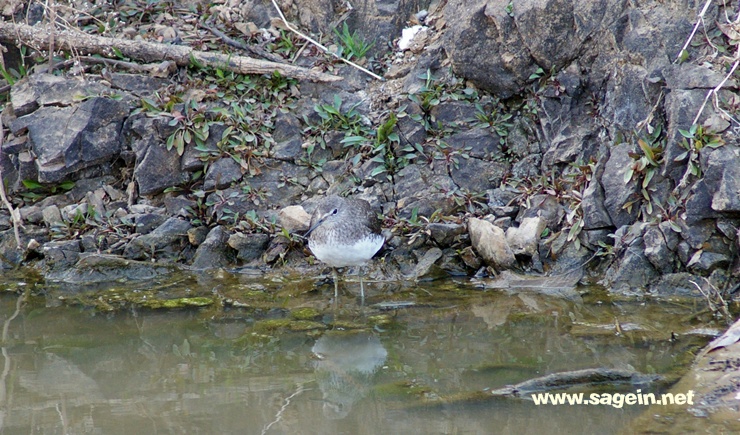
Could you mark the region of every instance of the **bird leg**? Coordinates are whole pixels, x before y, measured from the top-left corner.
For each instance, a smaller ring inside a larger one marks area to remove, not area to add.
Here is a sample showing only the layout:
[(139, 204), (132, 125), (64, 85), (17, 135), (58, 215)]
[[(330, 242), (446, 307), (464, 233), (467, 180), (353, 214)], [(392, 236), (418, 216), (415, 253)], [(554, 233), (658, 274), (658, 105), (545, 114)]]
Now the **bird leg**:
[(364, 301), (365, 297), (364, 294), (363, 275), (363, 271), (361, 266), (358, 273), (360, 275), (359, 276), (361, 291), (361, 305), (364, 305)]
[(332, 274), (334, 282), (334, 287), (335, 291), (334, 293), (335, 303), (338, 299), (338, 273), (336, 268), (332, 267)]

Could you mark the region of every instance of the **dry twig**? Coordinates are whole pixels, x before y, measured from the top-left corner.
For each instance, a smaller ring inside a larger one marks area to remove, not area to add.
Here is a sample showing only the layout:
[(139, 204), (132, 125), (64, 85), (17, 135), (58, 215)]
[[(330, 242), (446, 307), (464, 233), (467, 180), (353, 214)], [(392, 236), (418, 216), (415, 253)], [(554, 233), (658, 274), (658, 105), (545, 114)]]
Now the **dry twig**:
[(84, 53), (113, 57), (115, 49), (127, 57), (147, 62), (173, 61), (179, 66), (187, 66), (194, 62), (216, 67), (243, 74), (270, 74), (276, 71), (285, 76), (305, 80), (328, 82), (342, 80), (340, 77), (287, 64), (260, 60), (249, 57), (199, 51), (186, 46), (170, 45), (145, 41), (136, 41), (90, 35), (76, 30), (62, 30), (54, 33), (50, 26), (38, 24), (34, 26), (4, 22), (0, 22), (0, 41), (37, 46), (48, 46), (53, 32), (57, 49), (74, 49)]
[(325, 52), (347, 64), (381, 81), (385, 81), (384, 78), (355, 63), (343, 58), (335, 53), (330, 51), (329, 49), (317, 41), (299, 31), (288, 22), (275, 0), (271, 0), (281, 19), (288, 29), (302, 38), (313, 44)]
[[(19, 228), (22, 227), (22, 221), (19, 210), (15, 209), (9, 200), (6, 195), (4, 181), (2, 171), (2, 167), (0, 164), (0, 199), (8, 210), (10, 214), (17, 246), (18, 249), (22, 249), (20, 236), (19, 232)], [(4, 140), (4, 130), (2, 124), (0, 124), (0, 162), (2, 159), (2, 147)]]

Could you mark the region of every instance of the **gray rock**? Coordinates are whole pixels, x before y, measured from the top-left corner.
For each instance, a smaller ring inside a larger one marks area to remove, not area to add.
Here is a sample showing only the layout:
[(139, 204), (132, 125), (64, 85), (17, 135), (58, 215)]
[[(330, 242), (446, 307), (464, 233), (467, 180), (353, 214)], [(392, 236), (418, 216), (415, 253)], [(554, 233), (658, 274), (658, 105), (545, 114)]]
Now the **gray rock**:
[(737, 220), (727, 219), (717, 219), (717, 228), (725, 237), (731, 241), (737, 241), (737, 233), (739, 225)]
[(475, 128), (467, 129), (447, 137), (445, 141), (453, 150), (464, 152), (477, 159), (489, 159), (493, 156), (500, 155), (500, 140), (499, 136), (487, 129), (476, 127)]
[(542, 154), (537, 153), (526, 156), (512, 165), (511, 174), (514, 178), (522, 179), (535, 178), (540, 174), (540, 168), (542, 160)]
[(224, 157), (212, 162), (209, 166), (204, 180), (203, 187), (205, 190), (222, 189), (229, 186), (233, 183), (239, 181), (242, 177), (242, 170), (240, 165), (232, 157)]
[(674, 271), (675, 267), (674, 253), (672, 252), (664, 235), (660, 228), (656, 226), (651, 226), (645, 229), (643, 237), (645, 248), (645, 255), (652, 265), (662, 274), (670, 273)]
[(241, 183), (250, 187), (244, 190), (241, 186), (226, 189), (220, 194), (213, 193), (207, 197), (207, 203), (220, 204), (215, 207), (216, 214), (220, 220), (223, 216), (223, 210), (228, 209), (235, 213), (243, 214), (251, 210), (265, 210), (269, 208), (284, 207), (301, 202), (302, 197), (305, 193), (311, 171), (309, 168), (271, 159), (265, 159), (260, 173), (251, 177), (243, 179)]
[(106, 214), (106, 208), (104, 203), (104, 199), (106, 194), (103, 188), (99, 188), (95, 190), (87, 193), (86, 197), (86, 201), (88, 204), (88, 214), (97, 221), (101, 221), (105, 218)]
[[(217, 144), (223, 139), (223, 135), (227, 129), (226, 125), (222, 123), (212, 122), (209, 127), (208, 137), (202, 146), (198, 149), (194, 146), (186, 146), (183, 154), (180, 160), (181, 170), (192, 172), (204, 168), (204, 161), (203, 156), (214, 155), (219, 155), (221, 152)], [(159, 137), (166, 142), (166, 137)], [(154, 125), (156, 125), (156, 120), (153, 119)], [(169, 134), (172, 133), (167, 130), (165, 132)]]
[(44, 223), (49, 227), (51, 227), (64, 224), (61, 213), (59, 209), (56, 205), (51, 205), (42, 209), (42, 214)]
[(463, 224), (447, 223), (429, 223), (427, 226), (432, 238), (440, 247), (445, 248), (451, 246), (457, 237), (465, 233), (466, 228)]
[(488, 264), (499, 270), (509, 269), (516, 264), (516, 260), (512, 251), (508, 245), (503, 230), (486, 221), (471, 217), (468, 221), (468, 230), (473, 248), (483, 259)]
[(692, 256), (687, 265), (690, 271), (702, 275), (707, 275), (716, 269), (726, 269), (729, 265), (732, 259), (729, 255), (722, 253), (699, 250)]
[(299, 119), (293, 115), (280, 112), (275, 120), (275, 127), (272, 135), (275, 142), (270, 151), (271, 157), (280, 160), (286, 160), (294, 162), (299, 157), (303, 155), (304, 151), (302, 147), (301, 125)]
[(692, 252), (692, 248), (687, 242), (682, 240), (677, 244), (676, 252), (682, 264), (686, 265), (690, 261)]
[(197, 247), (201, 245), (206, 239), (210, 231), (208, 227), (204, 226), (194, 227), (189, 229), (187, 233), (189, 243), (193, 246)]
[(701, 249), (703, 244), (709, 239), (716, 229), (715, 221), (707, 219), (707, 220), (698, 221), (690, 225), (685, 224), (681, 225), (682, 231), (681, 236), (689, 245), (692, 249)]
[(649, 293), (654, 296), (663, 297), (680, 297), (703, 298), (702, 294), (692, 283), (692, 281), (702, 286), (701, 278), (686, 272), (670, 273), (661, 275), (659, 279), (650, 285), (649, 289)]
[(47, 278), (73, 284), (85, 284), (121, 281), (134, 281), (153, 279), (165, 274), (173, 273), (178, 270), (174, 265), (168, 264), (134, 261), (122, 258), (118, 256), (88, 253), (82, 253), (79, 260), (73, 267), (56, 270), (49, 274)]
[(143, 235), (134, 239), (126, 245), (124, 252), (124, 257), (139, 260), (152, 258), (157, 259), (173, 259), (178, 257), (188, 244), (187, 232), (191, 227), (190, 223), (174, 217), (171, 217), (149, 234)]
[(42, 249), (45, 259), (46, 265), (54, 269), (68, 268), (77, 262), (81, 250), (80, 247), (80, 242), (77, 240), (70, 240), (66, 241), (62, 241), (48, 242), (43, 245)]
[(20, 181), (25, 180), (38, 180), (38, 169), (35, 162), (36, 161), (32, 153), (27, 151), (23, 151), (17, 155), (18, 163), (18, 174), (17, 176)]
[(649, 72), (644, 65), (637, 65), (629, 63), (615, 65), (613, 74), (609, 79), (606, 92), (607, 109), (605, 115), (614, 124), (614, 128), (618, 131), (632, 131), (637, 123), (645, 119), (650, 113), (654, 104), (654, 99), (658, 96), (659, 88), (653, 96), (650, 89), (644, 85)]
[(643, 243), (637, 242), (633, 242), (625, 251), (620, 260), (616, 262), (606, 271), (604, 279), (602, 283), (612, 292), (626, 294), (642, 294), (649, 284), (659, 275), (645, 255), (645, 247)]
[(637, 216), (639, 209), (639, 202), (636, 202), (630, 212), (623, 207), (629, 201), (634, 201), (638, 199), (638, 186), (634, 178), (625, 183), (624, 176), (627, 171), (634, 161), (628, 154), (635, 151), (634, 146), (628, 143), (622, 143), (612, 148), (610, 157), (605, 167), (601, 180), (605, 196), (604, 205), (612, 223), (617, 227), (630, 224), (634, 222)]
[(613, 241), (611, 237), (613, 233), (611, 229), (599, 229), (585, 230), (585, 229), (578, 235), (582, 245), (587, 247), (592, 250), (597, 251), (602, 248), (599, 243), (602, 243), (608, 245), (612, 244)]
[(28, 222), (33, 224), (37, 224), (43, 221), (43, 210), (39, 206), (35, 205), (31, 205), (22, 207), (18, 210), (23, 221)]
[(502, 217), (498, 217), (491, 222), (491, 223), (505, 231), (507, 231), (511, 226), (512, 228), (512, 218), (508, 216), (504, 216)]
[(11, 88), (11, 102), (14, 113), (18, 118), (33, 112), (40, 107), (52, 105), (57, 106), (70, 106), (78, 103), (78, 97), (110, 92), (110, 88), (97, 82), (42, 73), (29, 75), (25, 80), (21, 80)]
[(675, 231), (673, 229), (670, 222), (664, 221), (659, 223), (658, 227), (660, 230), (665, 241), (667, 248), (672, 251), (676, 251), (680, 239), (679, 234)]
[(722, 173), (722, 177), (717, 190), (714, 194), (712, 198), (711, 206), (713, 210), (723, 212), (740, 212), (740, 164), (737, 163), (740, 161), (740, 150), (733, 147), (734, 157), (725, 161), (726, 164)]
[(460, 158), (457, 165), (451, 165), (450, 172), (453, 181), (461, 188), (473, 193), (481, 193), (495, 186), (499, 185), (504, 176), (507, 172), (507, 165), (499, 162), (493, 162), (480, 160), (476, 158), (470, 158), (468, 159)]
[[(408, 117), (407, 115), (398, 119), (397, 124), (402, 140), (402, 144), (404, 147), (407, 143), (414, 144), (423, 144), (427, 137), (427, 132), (425, 127), (422, 122), (414, 121), (410, 115), (420, 115), (423, 113), (417, 104), (410, 104), (407, 108)], [(401, 154), (399, 149), (393, 149), (397, 156)]]
[(192, 268), (198, 270), (213, 268), (225, 267), (231, 264), (234, 256), (233, 252), (227, 243), (229, 239), (229, 235), (222, 226), (216, 226), (211, 230), (203, 243), (197, 249), (192, 264)]
[(228, 243), (229, 246), (237, 251), (237, 259), (247, 262), (260, 258), (265, 252), (269, 243), (270, 239), (269, 235), (261, 233), (247, 234), (238, 232), (229, 236)]
[(451, 198), (446, 193), (454, 190), (456, 185), (444, 169), (431, 169), (426, 165), (413, 164), (404, 168), (394, 176), (395, 186), (395, 193), (398, 209), (405, 213), (404, 216), (408, 216), (414, 208), (418, 208), (419, 216), (429, 216), (439, 208), (443, 213), (447, 213), (454, 209), (455, 205)]
[(563, 207), (554, 196), (547, 194), (537, 194), (528, 199), (530, 207), (526, 209), (520, 209), (518, 220), (522, 221), (526, 218), (532, 218), (537, 217), (542, 218), (545, 222), (547, 227), (552, 229), (559, 228), (565, 214)]
[(495, 217), (500, 218), (511, 218), (509, 219), (515, 218), (519, 214), (520, 208), (513, 206), (491, 206), (491, 201), (488, 204), (491, 212)]
[(502, 1), (492, 3), (481, 0), (474, 1), (455, 0), (447, 2), (444, 12), (448, 22), (448, 31), (445, 37), (454, 72), (471, 80), (478, 86), (491, 91), (501, 98), (511, 97), (526, 83), (527, 79), (537, 68), (516, 26), (514, 19), (506, 13), (506, 4)]
[(137, 162), (134, 171), (135, 178), (137, 182), (139, 193), (144, 196), (148, 196), (160, 193), (169, 187), (178, 186), (186, 182), (189, 178), (188, 174), (180, 170), (180, 159), (175, 150), (168, 151), (159, 139), (153, 136), (136, 141), (135, 150), (137, 157)]
[[(668, 123), (666, 134), (667, 138), (664, 154), (664, 163), (662, 169), (662, 174), (667, 177), (671, 178), (675, 184), (678, 184), (686, 169), (686, 161), (676, 162), (674, 159), (687, 150), (680, 145), (683, 140), (683, 136), (679, 133), (678, 129), (684, 129), (693, 124), (693, 121), (696, 116), (697, 108), (701, 106), (707, 91), (702, 89), (695, 89), (693, 90), (672, 90), (666, 94), (664, 106)], [(701, 117), (699, 123), (704, 122)], [(709, 173), (705, 170), (705, 174)]]
[[(36, 160), (38, 171), (38, 181), (42, 183), (58, 183), (73, 173), (82, 169), (103, 170), (105, 165), (101, 165), (120, 153), (121, 149), (120, 131), (124, 119), (128, 112), (128, 107), (125, 103), (108, 98), (94, 97), (74, 106), (66, 107), (42, 107), (30, 114), (15, 120), (13, 124), (17, 128), (24, 127), (28, 129), (28, 135)], [(65, 125), (64, 130), (56, 127), (60, 125)]]
[(684, 219), (688, 225), (693, 225), (699, 222), (716, 218), (720, 215), (712, 208), (712, 202), (713, 196), (716, 191), (712, 184), (711, 180), (703, 179), (699, 179), (690, 189), (690, 193), (685, 204), (685, 208)]
[(483, 265), (482, 259), (476, 253), (472, 246), (468, 246), (460, 252), (460, 257), (464, 264), (469, 268), (477, 272)]
[(24, 151), (27, 151), (29, 146), (28, 142), (27, 137), (19, 137), (8, 136), (2, 145), (2, 152), (7, 155), (11, 154), (16, 155)]
[(195, 200), (187, 198), (184, 196), (178, 196), (176, 197), (168, 197), (164, 198), (164, 203), (167, 215), (172, 216), (186, 216), (190, 213), (189, 210), (193, 210), (197, 207), (197, 203)]
[(442, 250), (436, 247), (432, 247), (424, 252), (424, 253), (418, 260), (416, 265), (411, 273), (407, 275), (407, 278), (422, 280), (431, 280), (447, 275), (436, 263), (442, 256)]
[(164, 223), (167, 217), (161, 214), (153, 213), (145, 213), (143, 214), (139, 214), (134, 216), (135, 228), (135, 232), (142, 235), (149, 233)]
[(584, 226), (584, 230), (589, 230), (605, 228), (613, 226), (609, 214), (604, 206), (605, 194), (600, 182), (596, 179), (592, 179), (585, 191), (581, 202), (581, 206), (583, 211)]
[(517, 208), (517, 212), (512, 215), (505, 211), (503, 215), (515, 216), (518, 211), (515, 201), (520, 194), (512, 189), (504, 189), (499, 187), (499, 188), (492, 189), (487, 191), (488, 205), (492, 210), (497, 207), (510, 207)]
[(462, 101), (453, 101), (455, 100), (445, 102), (433, 107), (430, 113), (432, 122), (440, 122), (445, 126), (449, 125), (462, 124), (466, 122), (475, 121), (477, 111), (474, 105), (468, 102)]

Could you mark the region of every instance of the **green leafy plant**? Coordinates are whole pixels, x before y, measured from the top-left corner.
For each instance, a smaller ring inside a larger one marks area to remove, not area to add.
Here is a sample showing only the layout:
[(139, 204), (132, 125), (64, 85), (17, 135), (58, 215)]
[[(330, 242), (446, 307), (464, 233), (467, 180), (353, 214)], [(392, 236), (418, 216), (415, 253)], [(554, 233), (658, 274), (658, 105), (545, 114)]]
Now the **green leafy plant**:
[(452, 168), (459, 169), (460, 158), (467, 159), (471, 158), (470, 157), (469, 151), (473, 148), (469, 146), (462, 148), (454, 148), (442, 140), (437, 140), (434, 144), (434, 150), (432, 153), (432, 157), (436, 160), (442, 161), (449, 172)]
[(484, 192), (473, 192), (466, 188), (457, 188), (447, 193), (447, 196), (452, 198), (456, 205), (465, 212), (475, 215), (480, 211), (486, 210), (488, 209), (487, 202), (487, 194)]
[(23, 186), (29, 191), (19, 193), (23, 198), (28, 201), (34, 202), (47, 196), (56, 194), (63, 191), (69, 191), (75, 186), (75, 182), (71, 181), (67, 181), (52, 185), (44, 185), (34, 180), (27, 179), (22, 181)]
[(725, 144), (720, 135), (707, 130), (701, 125), (694, 124), (687, 130), (678, 129), (682, 137), (681, 145), (685, 150), (673, 160), (678, 162), (688, 160), (688, 171), (693, 175), (698, 178), (702, 177), (701, 168), (698, 161), (701, 153), (704, 148), (717, 148)]
[[(665, 139), (662, 133), (662, 129), (659, 124), (647, 136), (641, 137), (636, 140), (639, 150), (637, 153), (628, 153), (633, 160), (633, 162), (625, 173), (624, 178), (625, 185), (634, 179), (639, 185), (641, 196), (645, 203), (645, 211), (649, 214), (653, 214), (653, 202), (649, 187), (653, 178), (660, 168), (663, 162), (662, 158), (665, 145)], [(640, 202), (641, 198), (636, 198), (626, 202), (622, 207), (630, 213), (635, 203)]]
[(25, 64), (25, 58), (27, 54), (27, 46), (21, 46), (19, 50), (20, 52), (20, 63), (18, 66), (18, 70), (11, 68), (0, 67), (0, 73), (8, 85), (13, 85), (19, 80), (27, 76), (28, 75), (28, 71)]
[(370, 49), (375, 45), (374, 41), (369, 43), (363, 38), (357, 34), (357, 30), (351, 34), (345, 21), (343, 25), (341, 33), (336, 29), (333, 30), (339, 41), (339, 49), (337, 54), (344, 57), (348, 60), (363, 58)]
[(475, 103), (476, 111), (476, 117), (479, 122), (478, 126), (491, 128), (495, 133), (501, 137), (503, 142), (508, 135), (509, 129), (514, 126), (509, 121), (514, 115), (510, 113), (503, 113), (500, 106), (490, 111), (486, 111), (479, 103)]
[(166, 145), (168, 151), (174, 148), (181, 157), (185, 150), (185, 146), (192, 143), (197, 146), (203, 146), (209, 135), (209, 123), (206, 114), (206, 110), (204, 106), (198, 105), (195, 101), (191, 101), (184, 106), (184, 110), (181, 112), (176, 110), (171, 114), (172, 119), (169, 123), (170, 126), (177, 126), (176, 131), (167, 138)]
[(321, 128), (340, 130), (344, 131), (349, 135), (360, 135), (366, 131), (363, 126), (362, 117), (356, 109), (360, 104), (360, 102), (342, 110), (343, 103), (339, 95), (335, 93), (332, 104), (318, 104), (314, 106), (315, 112), (319, 115), (322, 120)]

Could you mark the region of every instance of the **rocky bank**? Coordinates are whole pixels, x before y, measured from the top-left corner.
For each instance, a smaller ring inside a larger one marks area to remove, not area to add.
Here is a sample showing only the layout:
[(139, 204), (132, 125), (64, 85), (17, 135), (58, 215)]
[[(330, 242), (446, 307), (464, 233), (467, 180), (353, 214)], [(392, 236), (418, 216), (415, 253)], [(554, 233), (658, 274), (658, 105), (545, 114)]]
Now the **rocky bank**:
[[(34, 266), (51, 279), (69, 281), (151, 278), (177, 265), (192, 269), (247, 268), (268, 273), (320, 270), (299, 236), (318, 197), (329, 193), (365, 198), (382, 213), (388, 243), (370, 267), (372, 278), (395, 280), (433, 279), (451, 275), (486, 276), (510, 269), (523, 273), (556, 275), (576, 271), (585, 282), (600, 282), (616, 293), (666, 295), (712, 295), (729, 300), (740, 275), (736, 253), (740, 215), (740, 150), (737, 137), (739, 98), (733, 58), (739, 38), (732, 8), (710, 4), (694, 37), (691, 32), (704, 5), (689, 1), (672, 2), (611, 0), (355, 1), (350, 11), (343, 2), (325, 0), (279, 1), (289, 20), (385, 78), (381, 81), (330, 57), (287, 30), (270, 1), (168, 4), (142, 12), (129, 2), (94, 7), (88, 14), (108, 18), (108, 25), (96, 28), (72, 7), (58, 12), (91, 33), (224, 50), (223, 41), (200, 25), (217, 28), (286, 62), (342, 76), (341, 82), (315, 83), (277, 75), (241, 76), (212, 66), (192, 65), (160, 76), (130, 74), (125, 68), (81, 62), (49, 74), (40, 65), (10, 83), (1, 120), (6, 131), (0, 161), (6, 193), (23, 220), (18, 248), (9, 211), (0, 210), (0, 269)], [(5, 1), (5, 20), (32, 21), (35, 9)], [(417, 32), (398, 46), (404, 27)]]

